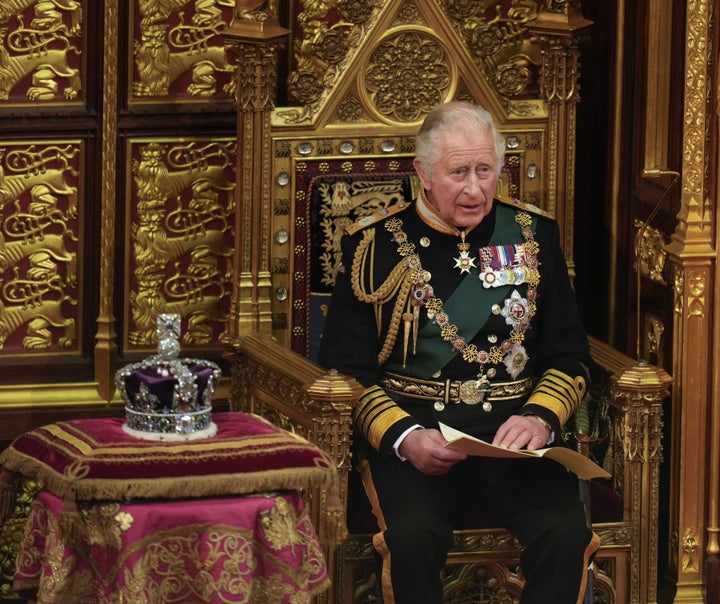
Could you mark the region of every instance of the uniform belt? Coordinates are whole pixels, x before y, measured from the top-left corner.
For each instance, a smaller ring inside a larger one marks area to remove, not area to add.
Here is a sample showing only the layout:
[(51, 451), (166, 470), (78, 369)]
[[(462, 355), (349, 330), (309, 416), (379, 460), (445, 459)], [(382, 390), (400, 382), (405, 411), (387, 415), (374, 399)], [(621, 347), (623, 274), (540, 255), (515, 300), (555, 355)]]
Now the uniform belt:
[(470, 405), (513, 400), (520, 398), (532, 389), (532, 381), (529, 377), (521, 380), (504, 382), (492, 382), (479, 387), (477, 380), (462, 381), (454, 380), (436, 381), (424, 380), (388, 372), (383, 375), (380, 381), (383, 388), (388, 392), (408, 398), (440, 402), (447, 404), (465, 403)]

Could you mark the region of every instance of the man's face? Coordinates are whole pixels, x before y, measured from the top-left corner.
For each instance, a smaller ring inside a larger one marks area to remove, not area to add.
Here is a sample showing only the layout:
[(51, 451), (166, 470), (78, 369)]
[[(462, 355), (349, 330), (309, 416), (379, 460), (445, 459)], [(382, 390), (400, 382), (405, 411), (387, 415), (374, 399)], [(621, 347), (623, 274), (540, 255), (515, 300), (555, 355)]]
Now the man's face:
[(491, 210), (499, 175), (493, 137), (489, 129), (483, 129), (478, 131), (466, 132), (462, 130), (450, 130), (440, 138), (440, 158), (433, 168), (432, 179), (419, 160), (415, 160), (415, 168), (426, 191), (428, 200), (446, 222), (461, 229), (478, 225)]

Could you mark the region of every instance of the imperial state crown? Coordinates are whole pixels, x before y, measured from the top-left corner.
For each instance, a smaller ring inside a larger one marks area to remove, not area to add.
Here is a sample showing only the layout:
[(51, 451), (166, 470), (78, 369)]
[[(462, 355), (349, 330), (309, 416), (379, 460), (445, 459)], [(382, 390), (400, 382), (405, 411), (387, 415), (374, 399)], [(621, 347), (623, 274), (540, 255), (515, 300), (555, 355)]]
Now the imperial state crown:
[(212, 399), (222, 370), (215, 363), (205, 360), (178, 357), (180, 350), (180, 314), (159, 314), (157, 321), (157, 353), (139, 362), (127, 365), (115, 373), (115, 383), (125, 404), (125, 419), (123, 430), (130, 435), (147, 440), (190, 440), (213, 437), (218, 429), (212, 420)]

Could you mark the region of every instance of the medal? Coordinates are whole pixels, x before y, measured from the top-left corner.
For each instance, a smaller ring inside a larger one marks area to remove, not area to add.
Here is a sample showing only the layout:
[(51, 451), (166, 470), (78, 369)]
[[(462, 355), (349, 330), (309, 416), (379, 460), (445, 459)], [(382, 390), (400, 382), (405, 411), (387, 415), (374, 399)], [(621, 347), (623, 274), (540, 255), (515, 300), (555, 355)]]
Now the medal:
[(465, 231), (460, 231), (461, 243), (457, 244), (459, 252), (459, 258), (454, 258), (455, 262), (454, 268), (460, 268), (461, 274), (466, 273), (470, 273), (470, 268), (476, 268), (475, 259), (471, 257), (468, 252), (470, 245), (465, 242)]
[(525, 330), (529, 324), (531, 316), (530, 307), (527, 299), (521, 297), (517, 290), (513, 290), (510, 298), (505, 300), (504, 305), (500, 313), (505, 319), (507, 325), (511, 326), (514, 330), (519, 332)]

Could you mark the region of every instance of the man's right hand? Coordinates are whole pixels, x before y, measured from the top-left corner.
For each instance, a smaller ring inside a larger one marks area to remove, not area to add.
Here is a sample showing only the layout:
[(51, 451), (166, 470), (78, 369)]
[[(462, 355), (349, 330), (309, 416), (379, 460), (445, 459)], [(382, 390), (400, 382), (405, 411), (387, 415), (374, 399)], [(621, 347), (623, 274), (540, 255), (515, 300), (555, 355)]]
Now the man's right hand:
[(442, 475), (448, 472), (453, 465), (467, 457), (464, 453), (444, 447), (447, 442), (439, 430), (419, 428), (408, 433), (398, 448), (398, 452), (412, 464), (416, 469), (427, 475)]

